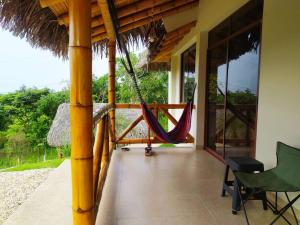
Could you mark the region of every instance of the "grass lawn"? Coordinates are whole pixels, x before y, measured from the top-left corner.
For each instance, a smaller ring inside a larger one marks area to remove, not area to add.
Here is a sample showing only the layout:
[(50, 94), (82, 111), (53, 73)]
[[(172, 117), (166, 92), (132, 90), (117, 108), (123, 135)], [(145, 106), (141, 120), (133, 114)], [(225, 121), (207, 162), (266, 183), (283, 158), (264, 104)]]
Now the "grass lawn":
[(64, 160), (65, 159), (53, 159), (55, 160), (50, 160), (43, 162), (31, 163), (27, 163), (14, 167), (2, 170), (1, 172), (5, 172), (20, 171), (35, 169), (48, 168), (55, 168), (59, 166)]
[(164, 143), (160, 145), (158, 146), (160, 147), (176, 147), (176, 145), (171, 143)]

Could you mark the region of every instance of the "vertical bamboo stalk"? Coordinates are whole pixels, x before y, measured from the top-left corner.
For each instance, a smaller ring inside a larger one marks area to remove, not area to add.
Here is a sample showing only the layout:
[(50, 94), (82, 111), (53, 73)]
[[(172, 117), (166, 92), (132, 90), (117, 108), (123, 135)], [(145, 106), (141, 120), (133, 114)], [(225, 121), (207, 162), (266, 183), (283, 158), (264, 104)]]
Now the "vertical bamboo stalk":
[(106, 177), (110, 159), (109, 144), (109, 136), (108, 121), (108, 117), (106, 117), (106, 128), (104, 131), (104, 139), (102, 156), (101, 163), (101, 167), (99, 181), (97, 182), (99, 182), (97, 186), (95, 208), (95, 212), (97, 213), (100, 202), (101, 201), (102, 193)]
[(101, 120), (97, 125), (96, 135), (95, 139), (93, 152), (94, 152), (93, 171), (93, 178), (94, 196), (94, 200), (96, 200), (97, 194), (98, 183), (99, 179), (99, 175), (101, 166), (103, 150), (105, 135), (105, 131), (107, 128), (106, 117), (108, 116), (104, 116)]
[(94, 225), (94, 217), (93, 178), (93, 157), (92, 144), (93, 140), (92, 127), (92, 61), (91, 38), (91, 6), (90, 1), (82, 0), (69, 0), (69, 15), (70, 19), (69, 38), (70, 69), (71, 75), (70, 99), (71, 133), (71, 145), (72, 183), (72, 195), (73, 225)]
[[(115, 94), (115, 68), (116, 48), (116, 44), (115, 40), (110, 40), (108, 46), (109, 67), (109, 72), (108, 91), (108, 103), (112, 104), (115, 109), (115, 101), (116, 103)], [(115, 145), (116, 136), (115, 117), (115, 110), (112, 110), (110, 113), (110, 117), (112, 133), (112, 141), (114, 144)]]

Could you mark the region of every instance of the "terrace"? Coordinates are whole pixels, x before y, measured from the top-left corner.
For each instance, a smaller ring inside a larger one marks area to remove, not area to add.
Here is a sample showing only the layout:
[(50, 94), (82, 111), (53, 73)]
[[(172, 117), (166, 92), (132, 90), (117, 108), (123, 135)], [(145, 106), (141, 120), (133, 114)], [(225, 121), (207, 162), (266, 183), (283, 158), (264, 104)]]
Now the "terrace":
[[(193, 150), (190, 146), (180, 146), (173, 148), (155, 148), (155, 156), (144, 158), (144, 151), (142, 146), (132, 146), (129, 152), (118, 150), (113, 153), (96, 223), (98, 225), (160, 225), (164, 224), (171, 225), (180, 225), (184, 224), (195, 225), (215, 225), (219, 224), (226, 225), (237, 225), (244, 224), (243, 214), (231, 215), (231, 197), (220, 198), (224, 172), (224, 166), (222, 162), (215, 160), (208, 152), (201, 150)], [(71, 199), (70, 192), (71, 186), (69, 181), (71, 177), (70, 170), (70, 162), (66, 161), (52, 173), (49, 179), (38, 190), (4, 225), (10, 225), (21, 224), (25, 225), (34, 224), (50, 225), (55, 224), (71, 224)], [(250, 201), (247, 205), (249, 212), (250, 219), (255, 225), (259, 225), (272, 220), (273, 216), (271, 210), (263, 211), (261, 201)], [(279, 225), (287, 223), (281, 219), (276, 223)]]
[[(264, 162), (267, 169), (276, 164), (275, 143), (281, 138), (294, 145), (299, 145), (299, 129), (293, 129), (299, 125), (299, 108), (285, 100), (299, 97), (299, 66), (295, 59), (299, 57), (299, 31), (292, 25), (294, 21), (299, 21), (299, 2), (292, 0), (285, 4), (278, 0), (233, 1), (229, 2), (198, 0), (155, 1), (141, 0), (113, 0), (117, 12), (114, 19), (109, 1), (61, 0), (26, 0), (21, 3), (17, 1), (1, 2), (1, 23), (4, 28), (12, 30), (16, 35), (25, 36), (35, 46), (50, 49), (58, 56), (65, 57), (69, 54), (71, 72), (70, 105), (71, 144), (72, 148), (71, 171), (67, 161), (59, 169), (64, 175), (64, 180), (50, 183), (47, 190), (40, 189), (39, 196), (21, 207), (24, 211), (10, 218), (7, 225), (20, 221), (24, 224), (44, 224), (105, 225), (192, 224), (244, 224), (244, 216), (231, 214), (231, 197), (220, 197), (224, 171), (223, 159), (229, 155), (245, 155), (255, 157)], [(114, 20), (118, 20), (118, 31), (128, 46), (139, 40), (149, 48), (147, 67), (157, 69), (162, 68), (171, 70), (169, 78), (169, 104), (148, 104), (156, 119), (159, 112), (168, 118), (170, 127), (178, 123), (178, 116), (191, 92), (190, 80), (197, 84), (191, 131), (183, 142), (192, 145), (166, 149), (156, 148), (153, 157), (145, 158), (143, 149), (149, 140), (154, 144), (163, 142), (150, 130), (147, 138), (126, 138), (126, 135), (144, 118), (141, 114), (123, 131), (117, 135), (115, 111), (119, 109), (140, 109), (140, 104), (125, 103), (117, 104), (115, 100), (115, 81), (116, 37)], [(91, 90), (91, 72), (92, 54), (108, 54), (109, 67), (108, 106), (93, 120), (93, 106)], [(263, 211), (260, 201), (248, 201), (247, 206), (252, 224), (265, 224), (273, 215), (271, 210)], [(274, 48), (274, 43), (284, 39), (288, 47)], [(130, 144), (129, 152), (119, 151), (119, 144)], [(276, 15), (284, 14), (285, 27), (281, 27)], [(289, 83), (281, 94), (277, 92), (285, 81)], [(58, 184), (62, 185), (63, 193), (55, 192)], [(282, 73), (290, 77), (282, 81)], [(258, 102), (258, 82), (261, 94)], [(131, 144), (145, 144), (135, 148)], [(292, 37), (279, 36), (284, 33)], [(231, 89), (232, 84), (240, 86)], [(280, 220), (276, 224), (286, 223)], [(269, 128), (272, 123), (276, 128)], [(276, 69), (277, 64), (282, 66)], [(278, 109), (281, 104), (285, 106)], [(72, 191), (72, 203), (70, 197)]]

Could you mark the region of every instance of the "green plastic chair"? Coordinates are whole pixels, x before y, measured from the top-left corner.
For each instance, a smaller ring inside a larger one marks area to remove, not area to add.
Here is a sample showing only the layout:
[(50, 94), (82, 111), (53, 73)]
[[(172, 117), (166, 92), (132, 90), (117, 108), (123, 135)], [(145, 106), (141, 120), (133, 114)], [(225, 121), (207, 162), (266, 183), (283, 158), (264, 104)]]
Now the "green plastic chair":
[[(276, 218), (270, 223), (270, 225), (274, 224), (281, 216), (288, 224), (292, 224), (288, 220), (283, 214), (290, 208), (291, 208), (293, 214), (297, 225), (299, 225), (295, 212), (293, 208), (293, 204), (297, 201), (300, 196), (299, 194), (291, 200), (286, 192), (300, 192), (300, 149), (292, 147), (280, 142), (277, 142), (277, 166), (274, 168), (260, 173), (256, 173), (234, 172), (238, 182), (240, 198), (245, 200), (241, 200), (247, 224), (249, 225), (249, 222), (245, 206), (245, 201), (254, 194), (262, 191), (271, 192), (276, 192), (276, 197), (275, 206), (268, 201), (268, 204), (274, 214), (277, 214)], [(284, 207), (277, 211), (277, 193), (279, 192), (285, 193), (288, 203)], [(246, 196), (242, 194), (241, 187), (247, 188), (252, 190), (250, 194)]]

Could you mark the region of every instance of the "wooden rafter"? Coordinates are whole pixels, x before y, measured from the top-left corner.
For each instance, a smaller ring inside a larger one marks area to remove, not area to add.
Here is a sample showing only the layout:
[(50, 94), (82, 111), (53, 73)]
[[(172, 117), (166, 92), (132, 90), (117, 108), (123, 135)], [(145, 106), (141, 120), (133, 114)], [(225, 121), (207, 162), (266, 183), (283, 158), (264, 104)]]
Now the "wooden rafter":
[(166, 34), (163, 40), (160, 44), (158, 49), (154, 52), (153, 53), (151, 62), (166, 62), (170, 61), (170, 58), (171, 52), (174, 48), (184, 37), (187, 33), (189, 33), (192, 28), (196, 25), (196, 21), (193, 21), (180, 27)]
[[(122, 18), (138, 12), (158, 6), (166, 2), (172, 3), (172, 1), (170, 0), (162, 0), (158, 1), (152, 0), (143, 0), (139, 1), (133, 0), (128, 0), (126, 6), (119, 8), (117, 14), (118, 12), (118, 18)], [(95, 17), (101, 15), (101, 11), (96, 3), (93, 3), (91, 7), (92, 7), (92, 16)], [(63, 15), (58, 16), (58, 19), (60, 23), (68, 26), (68, 13), (61, 14)], [(115, 4), (117, 8), (119, 7), (118, 1), (114, 1)], [(98, 26), (103, 24), (99, 23), (98, 22)], [(182, 0), (185, 1), (187, 0)]]
[[(121, 26), (120, 31), (121, 33), (140, 27), (149, 23), (153, 21), (157, 21), (163, 18), (189, 9), (192, 8), (194, 8), (197, 4), (198, 6), (198, 1), (194, 1), (187, 4), (172, 9), (155, 15), (151, 17), (148, 17), (144, 19), (128, 24), (124, 26)], [(103, 40), (105, 38), (105, 34), (104, 36), (103, 33), (95, 36), (93, 36), (92, 41), (93, 43), (99, 41)], [(121, 24), (121, 20), (122, 20), (121, 18), (120, 22)]]
[[(152, 8), (148, 8), (142, 11), (137, 12), (132, 9), (132, 5), (129, 5), (131, 9), (124, 11), (125, 7), (120, 9), (118, 13), (118, 16), (120, 20), (120, 25), (121, 27), (126, 25), (131, 24), (137, 21), (152, 17), (159, 14), (163, 13), (178, 7), (183, 6), (189, 3), (195, 2), (195, 0), (173, 0), (175, 1), (165, 3)], [(98, 27), (94, 28), (92, 33), (94, 36), (103, 33), (104, 28), (102, 24), (101, 23)], [(141, 7), (136, 6), (139, 10)], [(150, 2), (151, 4), (151, 1), (147, 1)]]
[[(40, 0), (40, 4), (42, 8), (51, 7), (57, 4), (62, 3), (66, 3), (66, 0)], [(136, 0), (114, 0), (115, 5), (118, 7), (120, 7), (124, 5), (132, 3), (138, 1)], [(93, 6), (97, 6), (97, 3), (95, 2), (96, 3), (92, 3), (92, 9), (93, 11)]]
[(98, 6), (100, 7), (103, 20), (103, 21), (108, 38), (112, 41), (113, 40), (115, 40), (115, 35), (113, 27), (113, 25), (110, 14), (109, 9), (109, 7), (106, 0), (97, 0)]

